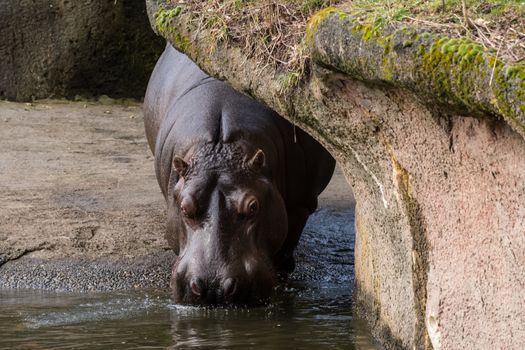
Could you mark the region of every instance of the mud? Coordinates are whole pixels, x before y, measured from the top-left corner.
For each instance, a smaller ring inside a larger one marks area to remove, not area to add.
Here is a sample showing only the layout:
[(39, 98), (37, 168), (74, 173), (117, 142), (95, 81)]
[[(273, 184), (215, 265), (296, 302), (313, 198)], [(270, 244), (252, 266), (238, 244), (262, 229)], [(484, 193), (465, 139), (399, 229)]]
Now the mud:
[[(170, 269), (174, 256), (164, 239), (165, 205), (154, 175), (153, 162), (144, 134), (141, 107), (138, 103), (117, 104), (106, 98), (103, 103), (81, 102), (41, 101), (31, 104), (0, 102), (0, 256), (0, 287), (64, 290), (110, 290), (167, 286)], [(320, 211), (311, 227), (315, 231), (330, 223), (333, 210), (353, 207), (353, 201), (341, 172), (337, 171), (332, 182), (320, 199), (320, 207), (333, 208)]]

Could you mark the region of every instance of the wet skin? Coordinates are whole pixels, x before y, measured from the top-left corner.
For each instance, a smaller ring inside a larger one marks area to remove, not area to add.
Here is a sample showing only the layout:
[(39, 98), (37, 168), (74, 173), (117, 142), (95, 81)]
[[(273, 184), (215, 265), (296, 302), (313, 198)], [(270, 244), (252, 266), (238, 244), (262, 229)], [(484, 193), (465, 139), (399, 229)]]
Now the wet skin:
[(156, 66), (149, 83), (144, 105), (146, 133), (150, 147), (155, 156), (155, 167), (158, 181), (167, 203), (168, 228), (166, 238), (178, 256), (172, 272), (172, 286), (176, 302), (192, 304), (262, 304), (270, 295), (279, 277), (283, 278), (294, 269), (293, 253), (308, 216), (317, 208), (317, 197), (328, 183), (336, 163), (328, 152), (307, 134), (297, 129), (270, 109), (252, 99), (233, 90), (226, 84), (208, 76), (186, 57), (168, 45)]

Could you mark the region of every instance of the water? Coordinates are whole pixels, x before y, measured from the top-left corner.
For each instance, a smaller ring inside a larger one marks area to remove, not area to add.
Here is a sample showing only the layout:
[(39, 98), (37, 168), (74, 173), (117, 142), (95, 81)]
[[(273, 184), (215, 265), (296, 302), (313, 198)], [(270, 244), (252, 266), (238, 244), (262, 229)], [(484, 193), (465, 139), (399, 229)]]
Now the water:
[(209, 308), (174, 305), (169, 296), (169, 291), (135, 291), (79, 294), (21, 290), (0, 290), (0, 348), (7, 349), (211, 349), (376, 349), (366, 328), (361, 321), (355, 320), (351, 313), (353, 273), (353, 212), (349, 210), (324, 208), (310, 218), (297, 253), (297, 270), (286, 285), (278, 287), (270, 306), (255, 308)]

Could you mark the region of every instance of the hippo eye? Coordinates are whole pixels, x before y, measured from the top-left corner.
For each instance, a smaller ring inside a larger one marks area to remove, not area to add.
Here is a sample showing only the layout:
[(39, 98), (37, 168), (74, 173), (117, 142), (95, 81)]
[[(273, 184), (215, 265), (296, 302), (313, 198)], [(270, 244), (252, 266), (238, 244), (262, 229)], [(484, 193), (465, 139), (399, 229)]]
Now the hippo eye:
[(255, 199), (253, 199), (248, 203), (246, 212), (247, 216), (251, 217), (255, 215), (258, 211), (259, 207), (259, 204), (257, 200)]
[(194, 203), (191, 199), (186, 197), (181, 201), (180, 208), (181, 212), (184, 216), (188, 218), (192, 218), (195, 214), (196, 210)]

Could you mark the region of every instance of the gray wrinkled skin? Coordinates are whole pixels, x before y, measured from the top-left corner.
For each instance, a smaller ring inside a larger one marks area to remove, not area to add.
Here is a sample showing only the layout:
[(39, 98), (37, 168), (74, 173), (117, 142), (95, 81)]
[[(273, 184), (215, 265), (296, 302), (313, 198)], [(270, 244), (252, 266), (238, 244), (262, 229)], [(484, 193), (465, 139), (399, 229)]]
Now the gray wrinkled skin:
[(148, 142), (155, 157), (155, 168), (158, 181), (167, 203), (168, 224), (166, 237), (178, 257), (172, 272), (172, 286), (176, 302), (198, 304), (250, 304), (263, 302), (269, 297), (278, 277), (284, 277), (294, 269), (293, 252), (308, 217), (317, 208), (317, 197), (329, 182), (336, 162), (324, 148), (303, 131), (296, 129), (296, 143), (292, 125), (274, 112), (256, 101), (235, 91), (224, 83), (208, 76), (184, 55), (168, 45), (158, 62), (150, 80), (144, 103), (145, 125)]

